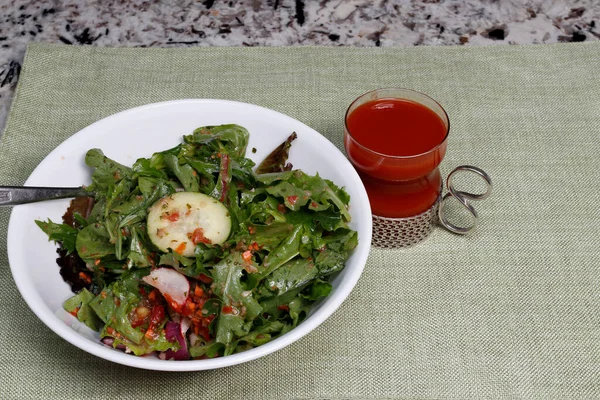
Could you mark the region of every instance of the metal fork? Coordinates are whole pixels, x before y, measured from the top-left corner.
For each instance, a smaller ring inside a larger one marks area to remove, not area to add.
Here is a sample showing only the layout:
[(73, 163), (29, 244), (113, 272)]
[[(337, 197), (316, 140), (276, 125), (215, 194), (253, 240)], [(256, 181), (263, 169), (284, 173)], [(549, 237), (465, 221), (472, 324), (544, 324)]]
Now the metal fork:
[(0, 206), (9, 206), (57, 199), (70, 198), (91, 195), (82, 187), (73, 187), (69, 188), (59, 187), (30, 187), (8, 186), (0, 186)]

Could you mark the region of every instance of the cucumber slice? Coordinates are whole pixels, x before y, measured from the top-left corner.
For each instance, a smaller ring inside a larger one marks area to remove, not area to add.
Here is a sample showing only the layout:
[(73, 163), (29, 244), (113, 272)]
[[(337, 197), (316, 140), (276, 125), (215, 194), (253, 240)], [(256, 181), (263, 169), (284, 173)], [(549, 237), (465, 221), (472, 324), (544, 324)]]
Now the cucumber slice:
[(186, 192), (179, 192), (156, 201), (149, 210), (147, 223), (148, 235), (156, 247), (165, 252), (171, 249), (179, 254), (188, 257), (193, 256), (196, 244), (201, 242), (209, 244), (221, 244), (227, 240), (231, 229), (231, 220), (228, 209), (219, 201), (202, 193)]

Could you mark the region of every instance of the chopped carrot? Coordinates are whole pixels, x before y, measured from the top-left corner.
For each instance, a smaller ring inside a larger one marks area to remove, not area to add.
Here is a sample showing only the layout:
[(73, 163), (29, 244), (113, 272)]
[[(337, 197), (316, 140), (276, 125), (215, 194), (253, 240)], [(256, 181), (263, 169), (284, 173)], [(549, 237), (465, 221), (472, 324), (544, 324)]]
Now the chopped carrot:
[(80, 279), (81, 279), (87, 283), (88, 284), (92, 283), (92, 280), (90, 276), (86, 273), (82, 271), (78, 273), (78, 275)]
[(181, 242), (177, 248), (173, 250), (177, 253), (180, 254), (181, 254), (185, 251), (187, 244), (186, 242)]

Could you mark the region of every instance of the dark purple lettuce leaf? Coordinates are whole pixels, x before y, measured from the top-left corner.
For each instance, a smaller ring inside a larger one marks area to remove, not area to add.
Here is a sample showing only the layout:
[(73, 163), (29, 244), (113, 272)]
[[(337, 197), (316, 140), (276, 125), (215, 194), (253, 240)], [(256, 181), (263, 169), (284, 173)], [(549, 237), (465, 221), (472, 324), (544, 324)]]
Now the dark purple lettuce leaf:
[(256, 169), (256, 174), (262, 174), (276, 172), (282, 172), (291, 170), (293, 166), (288, 161), (290, 148), (293, 140), (297, 139), (297, 135), (294, 131), (287, 139), (267, 156)]

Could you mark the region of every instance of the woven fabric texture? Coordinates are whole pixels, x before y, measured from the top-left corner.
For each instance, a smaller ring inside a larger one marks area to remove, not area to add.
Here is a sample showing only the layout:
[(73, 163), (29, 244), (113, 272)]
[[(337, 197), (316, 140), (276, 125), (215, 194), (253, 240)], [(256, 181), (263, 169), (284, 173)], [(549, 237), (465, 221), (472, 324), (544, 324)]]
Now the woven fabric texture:
[(152, 102), (184, 98), (214, 98), (238, 100), (268, 107), (292, 116), (318, 130), (342, 150), (344, 110), (359, 94), (378, 87), (407, 87), (427, 93), (443, 104), (451, 119), (449, 149), (441, 171), (446, 174), (461, 163), (479, 166), (491, 174), (495, 187), (491, 198), (475, 205), (482, 219), (474, 234), (459, 237), (438, 228), (420, 245), (402, 250), (373, 249), (358, 285), (339, 310), (315, 331), (287, 348), (253, 362), (220, 370), (190, 373), (163, 373), (128, 368), (93, 357), (62, 340), (42, 324), (23, 302), (11, 277), (6, 254), (6, 232), (10, 209), (0, 209), (0, 398), (93, 398), (104, 399), (159, 398), (287, 399), (326, 398), (480, 399), (485, 398), (600, 398), (600, 212), (597, 182), (600, 163), (600, 80), (598, 74), (600, 43), (526, 46), (389, 48), (335, 48), (301, 47), (273, 48), (109, 49), (38, 44), (29, 46), (14, 102), (0, 146), (0, 185), (20, 185), (55, 146), (90, 123), (119, 111)]

